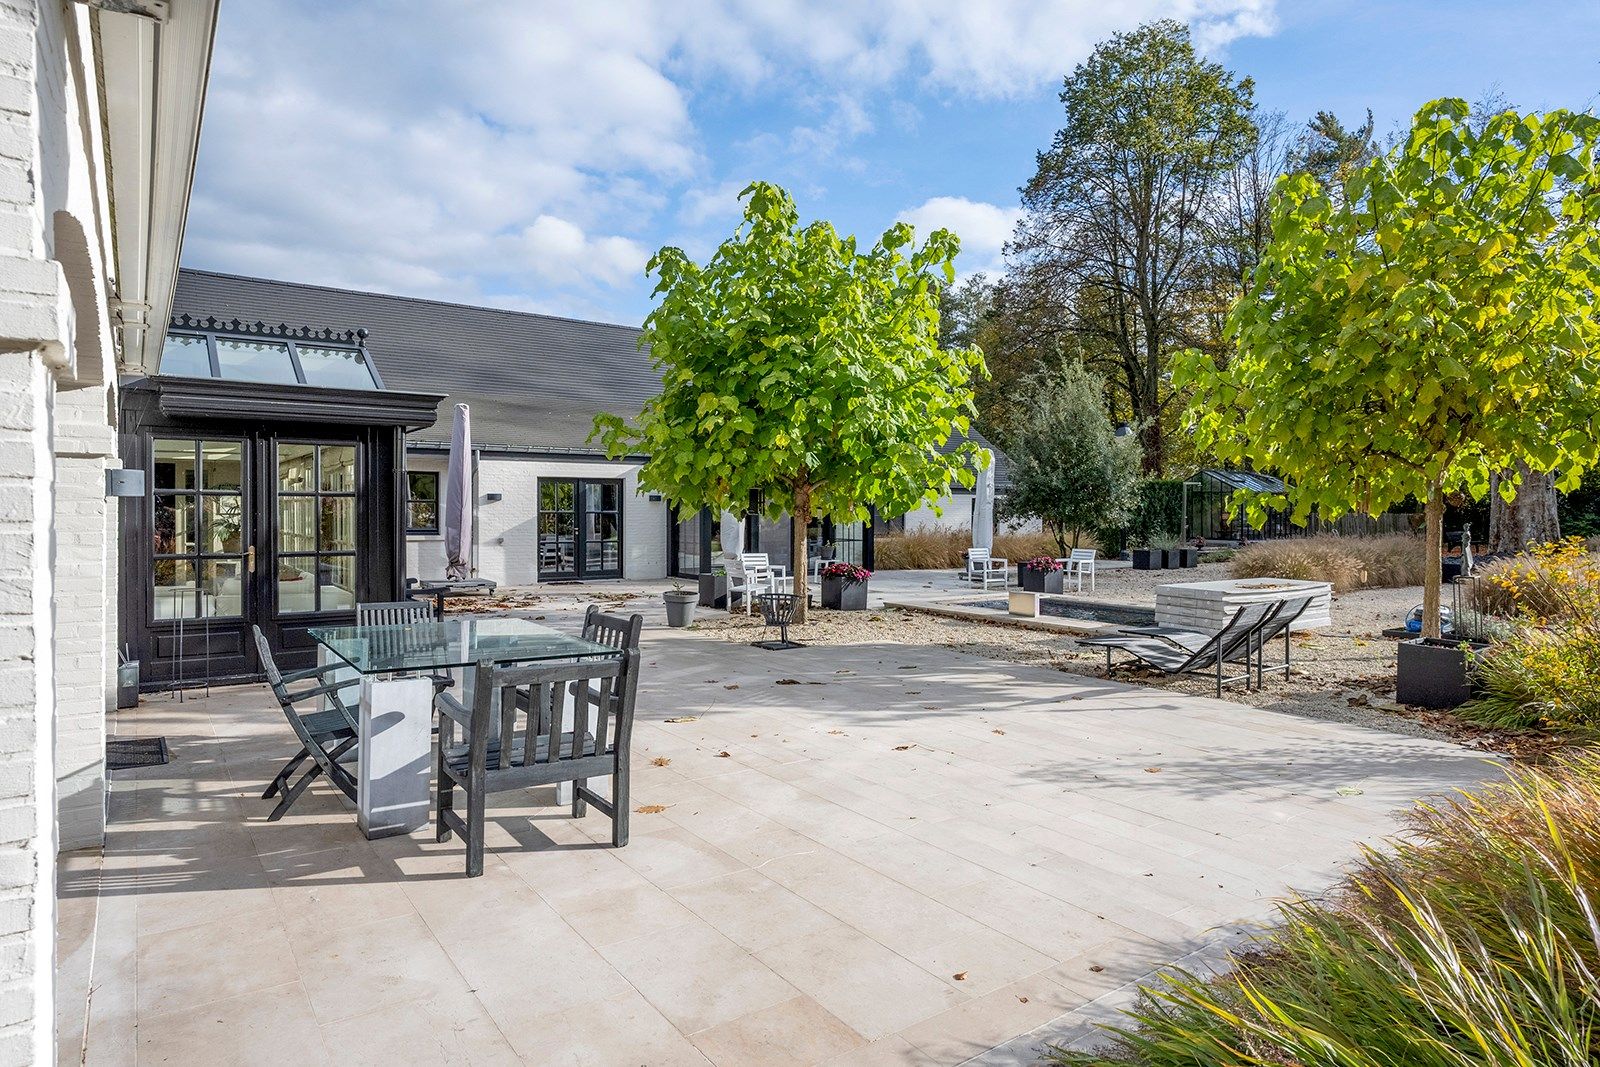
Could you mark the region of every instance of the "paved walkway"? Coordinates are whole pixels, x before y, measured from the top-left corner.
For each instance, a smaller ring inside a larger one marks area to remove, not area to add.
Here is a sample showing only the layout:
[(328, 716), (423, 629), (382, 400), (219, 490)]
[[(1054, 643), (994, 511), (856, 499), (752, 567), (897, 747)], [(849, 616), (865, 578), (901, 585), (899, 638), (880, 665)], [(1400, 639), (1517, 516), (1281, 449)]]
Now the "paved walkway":
[(166, 734), (177, 758), (171, 766), (116, 775), (105, 859), (75, 853), (63, 859), (59, 965), (63, 1062), (110, 1063), (243, 1063), (834, 1064), (1031, 1064), (1043, 1042), (1082, 1039), (1086, 1022), (1153, 968), (1180, 958), (1205, 959), (1291, 886), (1320, 891), (1364, 841), (1394, 829), (1393, 812), (1415, 799), (1496, 773), (1481, 756), (1440, 743), (915, 647), (877, 644), (769, 653), (705, 636), (649, 627), (635, 744), (635, 804), (663, 810), (633, 816), (631, 844), (613, 851), (601, 816), (575, 822), (538, 790), (492, 807), (485, 877), (464, 880), (460, 843), (436, 845), (429, 834), (367, 843), (338, 797), (310, 794), (283, 822), (267, 824), (259, 790), (294, 746), (264, 686), (215, 691), (208, 699), (155, 698), (119, 718), (117, 734)]

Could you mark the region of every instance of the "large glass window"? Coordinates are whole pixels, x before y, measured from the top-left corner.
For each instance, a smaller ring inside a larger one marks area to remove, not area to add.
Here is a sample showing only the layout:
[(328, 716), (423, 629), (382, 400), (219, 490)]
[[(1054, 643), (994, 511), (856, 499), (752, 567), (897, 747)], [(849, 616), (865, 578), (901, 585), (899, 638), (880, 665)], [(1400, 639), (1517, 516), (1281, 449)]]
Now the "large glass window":
[(570, 576), (576, 574), (576, 539), (577, 525), (575, 511), (576, 482), (568, 480), (541, 479), (539, 483), (538, 548), (539, 554), (538, 571), (541, 576)]
[(242, 615), (243, 611), (246, 548), (245, 457), (242, 441), (157, 438), (152, 443), (151, 498), (154, 589), (154, 617), (158, 620)]
[(363, 350), (299, 345), (296, 350), (306, 384), (335, 388), (358, 389), (374, 389), (375, 383), (368, 357)]
[(215, 341), (219, 377), (230, 380), (290, 384), (296, 384), (298, 379), (288, 345), (280, 342), (269, 342), (244, 338), (218, 337)]
[(188, 377), (212, 377), (208, 340), (203, 335), (173, 334), (168, 335), (164, 343), (159, 366), (159, 373), (164, 375)]
[(357, 450), (355, 445), (281, 442), (278, 446), (278, 528), (276, 589), (280, 614), (354, 610), (356, 602), (357, 532)]
[(409, 533), (424, 534), (437, 534), (439, 530), (439, 473), (434, 471), (407, 471), (408, 488), (407, 511), (407, 529)]

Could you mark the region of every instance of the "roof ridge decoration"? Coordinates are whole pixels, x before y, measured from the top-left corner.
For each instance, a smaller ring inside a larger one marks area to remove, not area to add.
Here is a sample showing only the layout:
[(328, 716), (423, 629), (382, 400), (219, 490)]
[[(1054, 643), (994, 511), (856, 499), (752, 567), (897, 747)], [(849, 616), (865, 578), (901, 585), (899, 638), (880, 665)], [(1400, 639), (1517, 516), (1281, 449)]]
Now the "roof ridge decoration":
[(172, 316), (168, 329), (207, 332), (342, 344), (363, 347), (370, 332), (364, 328), (337, 330), (330, 327), (316, 328), (304, 326), (290, 326), (285, 323), (271, 324), (260, 321), (251, 322), (238, 319), (225, 320), (210, 316), (202, 318), (185, 313)]

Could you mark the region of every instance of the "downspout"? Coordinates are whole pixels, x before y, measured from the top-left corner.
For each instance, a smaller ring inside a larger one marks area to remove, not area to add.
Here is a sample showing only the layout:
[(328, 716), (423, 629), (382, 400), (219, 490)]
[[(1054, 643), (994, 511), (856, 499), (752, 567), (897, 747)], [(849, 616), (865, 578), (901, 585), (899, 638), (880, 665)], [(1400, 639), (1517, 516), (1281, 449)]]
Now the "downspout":
[(472, 454), (472, 490), (473, 494), (472, 535), (470, 548), (471, 574), (475, 577), (479, 575), (480, 511), (479, 467), (482, 449), (474, 448)]

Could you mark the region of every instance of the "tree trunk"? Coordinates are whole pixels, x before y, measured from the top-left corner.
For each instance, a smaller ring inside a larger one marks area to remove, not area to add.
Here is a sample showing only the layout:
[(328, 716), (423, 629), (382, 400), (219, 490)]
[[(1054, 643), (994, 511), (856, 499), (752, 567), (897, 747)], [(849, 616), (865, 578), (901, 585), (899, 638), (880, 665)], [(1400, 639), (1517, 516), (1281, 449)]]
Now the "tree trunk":
[(1440, 638), (1442, 634), (1440, 622), (1440, 609), (1442, 574), (1443, 504), (1442, 492), (1437, 486), (1430, 490), (1425, 506), (1426, 540), (1422, 634), (1425, 638)]
[(1140, 431), (1142, 452), (1141, 469), (1144, 474), (1158, 478), (1164, 475), (1165, 455), (1165, 446), (1163, 429), (1160, 422), (1159, 412), (1140, 413), (1144, 424)]
[(794, 509), (792, 516), (791, 549), (791, 566), (792, 590), (799, 597), (793, 622), (800, 624), (807, 622), (809, 591), (808, 581), (807, 532), (811, 516), (810, 487), (802, 487), (795, 492)]
[(1489, 525), (1486, 541), (1489, 552), (1521, 553), (1532, 545), (1551, 542), (1561, 539), (1553, 474), (1539, 474), (1519, 462), (1515, 471), (1521, 478), (1512, 503), (1506, 503), (1498, 492), (1502, 479), (1514, 473), (1509, 471), (1491, 477), (1489, 500)]

